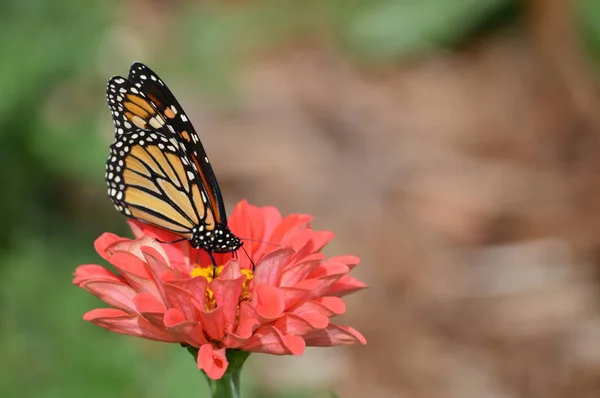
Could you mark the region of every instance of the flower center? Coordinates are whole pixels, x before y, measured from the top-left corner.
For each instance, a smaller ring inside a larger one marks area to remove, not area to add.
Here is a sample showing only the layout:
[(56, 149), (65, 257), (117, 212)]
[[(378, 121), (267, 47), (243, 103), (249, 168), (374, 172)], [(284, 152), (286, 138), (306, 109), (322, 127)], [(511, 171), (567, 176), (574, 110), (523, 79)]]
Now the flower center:
[[(242, 269), (240, 273), (246, 277), (243, 283), (241, 293), (238, 302), (250, 300), (251, 296), (250, 291), (251, 286), (250, 282), (254, 279), (253, 271), (248, 269)], [(205, 266), (195, 265), (190, 274), (192, 277), (201, 276), (205, 278), (210, 283), (213, 279), (213, 266)], [(214, 297), (214, 293), (210, 287), (207, 287), (205, 298), (205, 305), (207, 310), (213, 309), (217, 306)], [(224, 266), (223, 265), (217, 267), (214, 272), (215, 278), (218, 278), (222, 273)]]

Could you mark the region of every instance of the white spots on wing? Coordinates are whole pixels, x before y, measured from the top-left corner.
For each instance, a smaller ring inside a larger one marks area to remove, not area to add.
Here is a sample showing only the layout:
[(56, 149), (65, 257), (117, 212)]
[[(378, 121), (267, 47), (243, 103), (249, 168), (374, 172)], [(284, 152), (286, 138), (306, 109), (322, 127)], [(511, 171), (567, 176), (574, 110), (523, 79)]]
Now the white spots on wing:
[(155, 116), (149, 120), (149, 124), (153, 127), (157, 129), (160, 129), (164, 124), (164, 122), (161, 117)]
[(145, 75), (140, 75), (140, 77), (142, 80), (146, 80), (147, 78), (147, 76)]
[(121, 84), (125, 82), (126, 81), (122, 78), (118, 78), (114, 80), (117, 84)]
[(130, 124), (128, 121), (124, 121), (124, 123), (123, 123), (125, 127), (125, 128), (130, 129), (132, 128), (131, 122)]
[(188, 170), (187, 173), (187, 175), (189, 180), (193, 180), (194, 178), (194, 173)]
[(187, 122), (188, 120), (188, 119), (185, 114), (182, 113), (180, 117), (182, 118), (180, 119), (184, 122)]
[(156, 76), (152, 75), (151, 76), (151, 80), (156, 81), (157, 81), (157, 80)]
[(204, 159), (206, 163), (210, 163), (208, 157), (205, 156)]

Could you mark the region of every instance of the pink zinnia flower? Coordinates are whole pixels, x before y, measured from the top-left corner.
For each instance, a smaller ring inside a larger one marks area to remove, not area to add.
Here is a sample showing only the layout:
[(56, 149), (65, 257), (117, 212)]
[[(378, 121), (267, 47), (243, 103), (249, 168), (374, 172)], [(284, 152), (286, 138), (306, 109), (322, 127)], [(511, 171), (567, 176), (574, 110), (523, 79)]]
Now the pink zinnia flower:
[(243, 246), (255, 265), (254, 272), (251, 262), (241, 249), (235, 259), (232, 253), (213, 255), (219, 266), (213, 280), (213, 267), (206, 252), (192, 248), (187, 241), (174, 244), (160, 244), (157, 239), (166, 243), (178, 237), (163, 230), (135, 221), (128, 221), (137, 239), (131, 240), (106, 232), (94, 242), (97, 252), (118, 270), (116, 274), (99, 265), (83, 265), (77, 268), (73, 283), (101, 299), (114, 308), (95, 309), (85, 314), (84, 319), (114, 332), (167, 342), (175, 342), (198, 348), (197, 364), (211, 379), (220, 379), (227, 368), (226, 348), (280, 355), (301, 355), (306, 346), (328, 346), (366, 342), (365, 338), (353, 328), (331, 323), (331, 318), (344, 312), (346, 306), (340, 297), (365, 287), (363, 283), (348, 274), (360, 260), (352, 254), (327, 258), (319, 252), (334, 236), (329, 231), (313, 231), (310, 226), (311, 216), (296, 214), (282, 218), (278, 210), (272, 207), (255, 207), (242, 200), (235, 208), (229, 220), (230, 229), (238, 236), (248, 239)]

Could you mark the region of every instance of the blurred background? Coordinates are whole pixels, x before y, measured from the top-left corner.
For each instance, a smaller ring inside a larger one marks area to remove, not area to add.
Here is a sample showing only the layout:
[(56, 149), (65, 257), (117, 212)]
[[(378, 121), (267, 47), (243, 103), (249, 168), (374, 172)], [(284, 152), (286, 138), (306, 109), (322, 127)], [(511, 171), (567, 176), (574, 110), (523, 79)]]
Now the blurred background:
[(314, 228), (334, 230), (338, 237), (327, 249), (329, 254), (354, 253), (364, 261), (353, 273), (371, 286), (348, 299), (348, 312), (339, 323), (352, 325), (367, 336), (368, 346), (309, 349), (303, 358), (252, 356), (243, 376), (244, 397), (329, 397), (333, 390), (341, 397), (474, 398), (600, 397), (600, 120), (598, 86), (600, 46), (600, 1), (590, 0), (372, 0), (86, 1), (4, 0), (0, 7), (0, 296), (0, 397), (207, 397), (205, 383), (187, 352), (179, 347), (115, 335), (81, 320), (83, 314), (101, 303), (71, 284), (73, 269), (83, 263), (103, 263), (93, 249), (93, 240), (105, 231), (129, 235), (124, 221), (105, 196), (104, 165), (114, 130), (105, 100), (105, 81), (114, 74), (125, 75), (135, 59), (148, 64), (169, 84), (203, 138), (229, 207), (244, 198), (257, 205), (275, 205), (283, 211), (315, 214)]

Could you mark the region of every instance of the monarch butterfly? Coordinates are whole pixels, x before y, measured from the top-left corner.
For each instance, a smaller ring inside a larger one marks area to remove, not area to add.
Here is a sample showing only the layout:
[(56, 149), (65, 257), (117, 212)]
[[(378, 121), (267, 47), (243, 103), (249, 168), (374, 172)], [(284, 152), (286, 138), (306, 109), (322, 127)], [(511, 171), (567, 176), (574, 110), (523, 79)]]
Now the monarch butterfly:
[(136, 61), (130, 68), (128, 78), (113, 76), (107, 84), (107, 99), (115, 128), (115, 139), (110, 148), (110, 154), (106, 164), (105, 180), (108, 186), (108, 194), (118, 211), (128, 217), (156, 226), (174, 233), (184, 240), (188, 240), (194, 248), (205, 249), (215, 264), (211, 253), (234, 252), (242, 246), (242, 241), (229, 230), (224, 203), (218, 183), (200, 139), (178, 102), (163, 81), (150, 68)]

